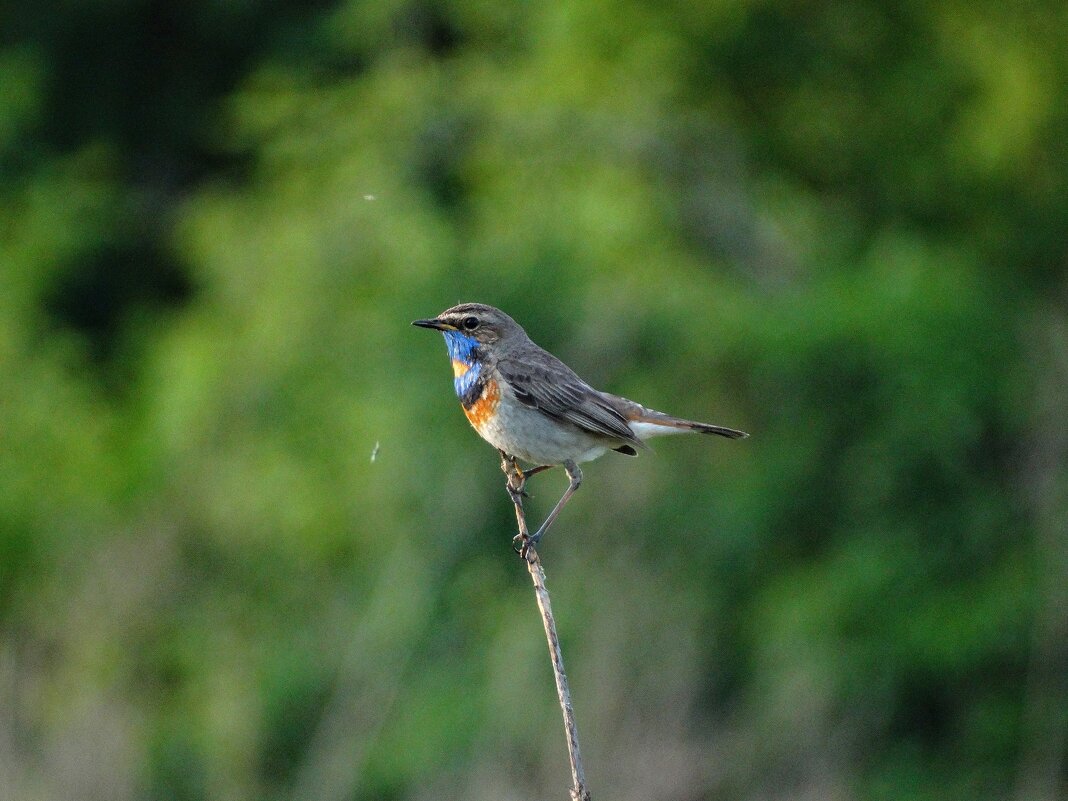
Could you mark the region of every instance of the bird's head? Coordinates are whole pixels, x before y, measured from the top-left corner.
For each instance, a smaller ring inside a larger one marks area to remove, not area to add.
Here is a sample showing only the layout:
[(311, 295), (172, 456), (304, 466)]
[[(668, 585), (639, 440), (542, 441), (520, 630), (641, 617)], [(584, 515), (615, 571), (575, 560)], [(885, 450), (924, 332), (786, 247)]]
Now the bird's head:
[(490, 347), (525, 336), (523, 330), (511, 317), (494, 307), (477, 303), (464, 303), (446, 310), (434, 318), (414, 321), (411, 325), (440, 330), (444, 334), (450, 350), (455, 357), (455, 351), (464, 350), (468, 351), (481, 347)]

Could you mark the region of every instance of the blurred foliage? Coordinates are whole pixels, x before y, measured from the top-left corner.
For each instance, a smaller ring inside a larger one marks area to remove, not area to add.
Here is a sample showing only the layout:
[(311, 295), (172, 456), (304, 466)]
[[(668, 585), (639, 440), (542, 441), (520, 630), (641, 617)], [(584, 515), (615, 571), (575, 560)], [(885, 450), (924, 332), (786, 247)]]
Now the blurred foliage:
[[(1068, 296), (1065, 283), (1068, 180), (1068, 7), (1062, 4), (677, 2), (465, 3), (97, 0), (47, 4), (11, 0), (0, 14), (0, 797), (16, 799), (490, 799), (564, 796), (567, 763), (542, 635), (525, 573), (510, 550), (513, 521), (494, 455), (457, 412), (441, 342), (407, 324), (465, 299), (501, 305), (591, 382), (666, 410), (752, 431), (745, 443), (671, 440), (637, 461), (608, 457), (588, 468), (586, 484), (544, 545), (593, 789), (597, 798), (1063, 799), (1068, 711), (1068, 426)], [(532, 482), (531, 516), (543, 515), (564, 485), (553, 472)]]

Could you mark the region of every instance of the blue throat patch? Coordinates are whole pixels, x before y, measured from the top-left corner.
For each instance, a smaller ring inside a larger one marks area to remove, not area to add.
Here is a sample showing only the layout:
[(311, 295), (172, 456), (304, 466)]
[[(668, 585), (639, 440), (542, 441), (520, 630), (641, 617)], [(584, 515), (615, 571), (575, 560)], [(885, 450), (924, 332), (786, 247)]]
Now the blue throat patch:
[(478, 344), (477, 340), (459, 331), (446, 329), (443, 333), (454, 370), (454, 386), (457, 396), (463, 399), (478, 382), (481, 371), (481, 364), (477, 355)]
[(457, 330), (446, 330), (442, 332), (444, 336), (449, 354), (451, 359), (467, 363), (471, 363), (474, 350), (478, 347), (478, 343), (476, 339)]

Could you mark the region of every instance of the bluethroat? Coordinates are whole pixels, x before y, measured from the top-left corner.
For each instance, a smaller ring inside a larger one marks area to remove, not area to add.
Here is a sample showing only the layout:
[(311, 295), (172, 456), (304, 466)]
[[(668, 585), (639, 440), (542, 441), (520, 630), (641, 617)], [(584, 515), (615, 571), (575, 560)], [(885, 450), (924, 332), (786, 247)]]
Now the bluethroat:
[[(506, 464), (509, 460), (521, 479), (518, 487), (509, 482), (509, 489), (518, 506), (525, 478), (554, 466), (562, 464), (571, 483), (537, 531), (521, 544), (523, 550), (537, 544), (581, 483), (582, 477), (578, 464), (598, 457), (610, 450), (634, 457), (651, 436), (696, 432), (737, 439), (749, 436), (742, 431), (674, 417), (643, 406), (631, 400), (594, 389), (564, 363), (532, 341), (521, 326), (499, 309), (479, 303), (466, 303), (449, 308), (434, 318), (414, 321), (413, 325), (442, 331), (453, 366), (455, 390), (468, 420), (483, 439), (497, 448)], [(516, 459), (535, 465), (521, 470)]]

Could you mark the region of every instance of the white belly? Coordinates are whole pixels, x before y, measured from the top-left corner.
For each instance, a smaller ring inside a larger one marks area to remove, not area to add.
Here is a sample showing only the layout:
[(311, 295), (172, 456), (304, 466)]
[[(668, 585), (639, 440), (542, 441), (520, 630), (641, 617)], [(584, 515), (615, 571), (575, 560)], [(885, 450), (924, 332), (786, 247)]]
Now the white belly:
[(610, 440), (581, 431), (576, 427), (566, 424), (558, 423), (537, 410), (519, 403), (511, 398), (503, 398), (495, 414), (476, 427), (480, 435), (495, 447), (524, 461), (535, 464), (560, 464), (569, 460), (577, 462), (589, 461), (605, 453), (611, 446)]

